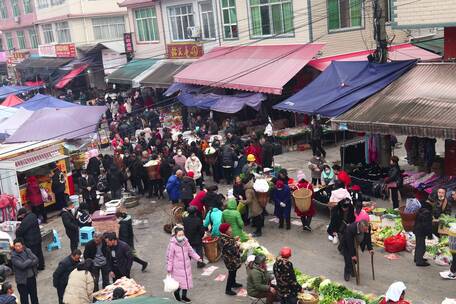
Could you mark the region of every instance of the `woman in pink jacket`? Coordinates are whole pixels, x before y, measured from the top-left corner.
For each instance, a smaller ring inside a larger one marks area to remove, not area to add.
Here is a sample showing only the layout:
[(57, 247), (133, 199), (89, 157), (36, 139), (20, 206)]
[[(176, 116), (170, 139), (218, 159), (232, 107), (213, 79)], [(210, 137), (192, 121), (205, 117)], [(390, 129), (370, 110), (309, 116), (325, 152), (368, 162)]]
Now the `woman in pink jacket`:
[[(193, 288), (191, 265), (190, 258), (202, 262), (200, 257), (193, 249), (185, 236), (183, 227), (179, 225), (174, 227), (173, 231), (173, 235), (168, 246), (167, 253), (167, 273), (175, 280), (179, 283), (179, 288), (173, 293), (177, 301), (187, 303), (191, 303), (191, 300), (187, 296), (187, 290)], [(182, 289), (182, 296), (179, 294)]]

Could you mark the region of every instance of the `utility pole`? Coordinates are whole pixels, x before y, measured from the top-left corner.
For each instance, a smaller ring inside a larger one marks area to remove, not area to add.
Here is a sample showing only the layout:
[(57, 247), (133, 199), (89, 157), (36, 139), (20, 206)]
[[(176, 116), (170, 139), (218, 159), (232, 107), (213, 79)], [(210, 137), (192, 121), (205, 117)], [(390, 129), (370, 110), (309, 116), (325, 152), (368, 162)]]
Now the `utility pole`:
[(374, 36), (376, 43), (376, 49), (373, 55), (369, 59), (374, 62), (382, 64), (387, 62), (388, 53), (387, 44), (386, 21), (387, 12), (386, 1), (384, 0), (373, 0), (374, 20), (373, 24), (374, 26)]

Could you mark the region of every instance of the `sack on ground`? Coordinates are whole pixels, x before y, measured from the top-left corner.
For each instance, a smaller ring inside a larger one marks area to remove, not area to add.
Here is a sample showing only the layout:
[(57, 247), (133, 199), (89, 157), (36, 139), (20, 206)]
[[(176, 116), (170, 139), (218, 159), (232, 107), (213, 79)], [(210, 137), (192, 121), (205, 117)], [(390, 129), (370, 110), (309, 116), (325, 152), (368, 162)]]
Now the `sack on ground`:
[(407, 240), (406, 242), (406, 237), (401, 233), (397, 234), (397, 235), (389, 237), (384, 240), (384, 244), (385, 250), (386, 251), (390, 253), (394, 253), (404, 251), (406, 248)]

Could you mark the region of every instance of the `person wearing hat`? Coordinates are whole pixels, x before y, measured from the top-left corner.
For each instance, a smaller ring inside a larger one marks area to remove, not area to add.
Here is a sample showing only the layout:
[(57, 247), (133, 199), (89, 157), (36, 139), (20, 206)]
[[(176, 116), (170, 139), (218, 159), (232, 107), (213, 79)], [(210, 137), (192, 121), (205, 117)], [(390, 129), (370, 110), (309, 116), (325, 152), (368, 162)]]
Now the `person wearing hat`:
[(256, 231), (252, 234), (254, 237), (258, 237), (262, 236), (262, 228), (264, 225), (264, 217), (263, 213), (264, 209), (259, 203), (257, 198), (256, 193), (253, 187), (253, 175), (245, 176), (242, 181), (244, 185), (245, 195), (245, 200), (241, 202), (248, 206), (249, 216), (250, 220), (251, 218), (252, 224), (256, 227)]
[(355, 221), (354, 208), (352, 204), (350, 199), (347, 198), (340, 200), (336, 207), (332, 210), (331, 215), (330, 223), (327, 229), (328, 237), (329, 240), (333, 242), (334, 238), (338, 239), (342, 242), (343, 237), (345, 230), (347, 226)]
[(272, 198), (275, 205), (274, 214), (279, 220), (279, 228), (284, 228), (284, 221), (286, 221), (286, 228), (288, 231), (291, 227), (290, 215), (292, 202), (291, 201), (291, 194), (289, 186), (281, 180), (276, 180), (275, 188), (272, 193)]
[(188, 171), (186, 175), (182, 178), (182, 180), (180, 184), (180, 198), (185, 207), (185, 210), (187, 210), (191, 201), (192, 201), (196, 192), (196, 185), (194, 179), (194, 172), (192, 171)]
[(226, 208), (223, 212), (223, 222), (230, 224), (232, 231), (232, 235), (235, 237), (239, 237), (242, 242), (247, 241), (249, 236), (243, 231), (244, 223), (241, 215), (237, 208), (237, 202), (235, 198), (230, 198), (227, 202)]
[(250, 174), (256, 173), (258, 171), (258, 167), (256, 163), (256, 158), (254, 154), (248, 154), (247, 157), (247, 162), (242, 169), (242, 173), (246, 176)]
[(248, 272), (247, 283), (247, 292), (248, 296), (258, 299), (266, 298), (266, 304), (273, 304), (276, 295), (276, 291), (270, 284), (270, 276), (268, 275), (266, 263), (266, 257), (263, 255), (256, 255), (254, 261), (250, 264), (250, 268)]
[(33, 213), (22, 207), (18, 210), (17, 219), (20, 223), (16, 231), (16, 237), (21, 238), (24, 242), (25, 246), (31, 250), (39, 260), (38, 266), (38, 270), (44, 270), (45, 264), (42, 249), (42, 239), (37, 216)]
[(77, 213), (77, 209), (74, 205), (73, 201), (68, 199), (66, 208), (63, 208), (60, 214), (65, 230), (66, 234), (70, 240), (70, 252), (74, 252), (77, 248), (79, 244), (79, 227), (77, 217), (76, 218)]
[(398, 281), (390, 285), (385, 295), (380, 302), (380, 304), (409, 304), (411, 303), (405, 300), (405, 295), (406, 287), (404, 283), (400, 281)]
[(66, 180), (65, 176), (61, 170), (57, 167), (56, 163), (51, 163), (51, 168), (52, 172), (51, 183), (52, 181), (51, 189), (55, 196), (56, 203), (56, 207), (57, 209), (61, 209), (65, 207), (66, 205), (65, 191), (66, 187)]
[(303, 230), (311, 232), (312, 230), (310, 226), (311, 225), (312, 217), (315, 216), (316, 211), (315, 206), (315, 204), (313, 200), (314, 198), (314, 194), (313, 185), (307, 181), (306, 176), (303, 171), (299, 171), (297, 177), (298, 183), (296, 188), (300, 189), (304, 188), (309, 190), (312, 192), (310, 208), (306, 211), (304, 212), (300, 211), (295, 205), (295, 211), (297, 216), (301, 218), (301, 221), (303, 226)]
[(231, 226), (227, 223), (220, 224), (220, 241), (222, 252), (222, 257), (226, 267), (228, 271), (228, 276), (225, 293), (227, 295), (233, 296), (237, 294), (231, 289), (243, 287), (236, 282), (236, 274), (238, 270), (242, 264), (241, 259), (241, 254), (240, 247), (238, 242), (239, 238), (234, 238), (232, 232)]
[[(198, 207), (194, 206), (190, 206), (187, 210), (188, 212), (188, 216), (184, 217), (183, 220), (184, 231), (185, 235), (193, 249), (201, 258), (203, 258), (203, 244), (202, 239), (204, 235), (204, 231), (202, 219), (199, 215)], [(206, 264), (203, 262), (197, 262), (198, 268), (203, 268)]]
[(297, 295), (303, 288), (298, 284), (294, 270), (293, 263), (289, 260), (292, 254), (291, 248), (287, 247), (283, 247), (280, 251), (280, 256), (276, 260), (273, 266), (274, 275), (276, 279), (277, 285), (277, 291), (279, 296), (281, 300), (281, 304), (293, 304), (297, 303)]

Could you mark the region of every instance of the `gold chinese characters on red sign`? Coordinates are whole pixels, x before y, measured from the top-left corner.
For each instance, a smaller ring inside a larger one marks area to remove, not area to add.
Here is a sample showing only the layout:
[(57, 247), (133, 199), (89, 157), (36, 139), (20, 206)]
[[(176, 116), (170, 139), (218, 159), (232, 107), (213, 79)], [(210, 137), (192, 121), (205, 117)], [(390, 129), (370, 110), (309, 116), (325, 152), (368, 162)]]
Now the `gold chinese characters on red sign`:
[(203, 46), (201, 44), (189, 43), (184, 43), (182, 44), (168, 44), (167, 47), (167, 54), (169, 59), (185, 59), (198, 58), (202, 56), (204, 52), (203, 50)]

